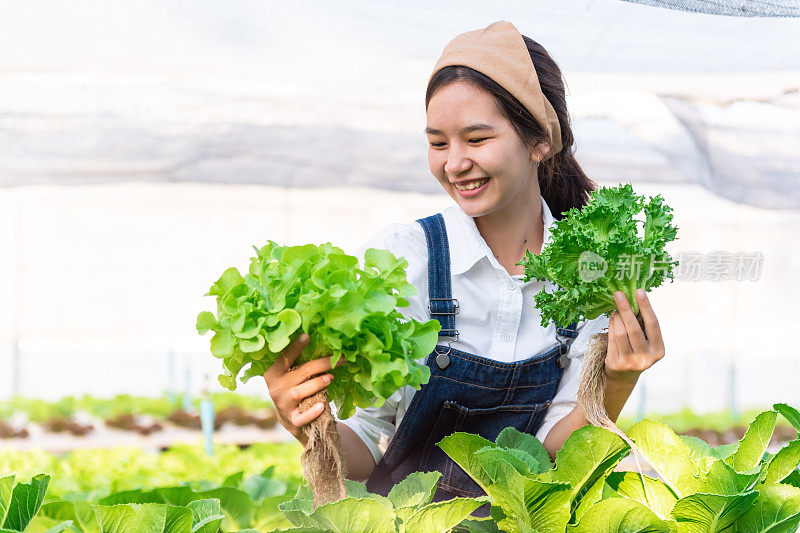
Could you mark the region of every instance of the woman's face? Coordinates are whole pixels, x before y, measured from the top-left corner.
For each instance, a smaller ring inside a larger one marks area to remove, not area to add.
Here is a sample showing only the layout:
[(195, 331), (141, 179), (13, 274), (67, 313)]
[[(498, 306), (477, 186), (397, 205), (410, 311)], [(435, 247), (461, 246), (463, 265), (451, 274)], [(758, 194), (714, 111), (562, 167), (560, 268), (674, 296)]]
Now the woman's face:
[(514, 203), (530, 201), (532, 192), (538, 196), (537, 161), (543, 156), (540, 151), (527, 148), (508, 120), (502, 115), (491, 95), (470, 83), (456, 81), (437, 89), (428, 103), (426, 133), (429, 141), (428, 160), (430, 170), (445, 190), (468, 216), (478, 217), (504, 209), (513, 208)]

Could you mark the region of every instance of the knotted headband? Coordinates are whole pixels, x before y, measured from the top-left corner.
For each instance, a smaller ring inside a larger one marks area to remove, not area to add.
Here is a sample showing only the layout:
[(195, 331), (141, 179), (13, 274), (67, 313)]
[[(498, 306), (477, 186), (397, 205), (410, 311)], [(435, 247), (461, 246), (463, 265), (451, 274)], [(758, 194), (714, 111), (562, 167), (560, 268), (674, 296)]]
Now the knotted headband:
[(548, 135), (551, 149), (543, 159), (551, 158), (562, 149), (561, 134), (558, 118), (554, 109), (542, 92), (537, 74), (523, 37), (513, 24), (505, 21), (498, 21), (480, 30), (476, 30), (460, 34), (447, 44), (430, 77), (444, 67), (461, 65), (471, 68), (489, 77), (513, 95), (534, 117)]

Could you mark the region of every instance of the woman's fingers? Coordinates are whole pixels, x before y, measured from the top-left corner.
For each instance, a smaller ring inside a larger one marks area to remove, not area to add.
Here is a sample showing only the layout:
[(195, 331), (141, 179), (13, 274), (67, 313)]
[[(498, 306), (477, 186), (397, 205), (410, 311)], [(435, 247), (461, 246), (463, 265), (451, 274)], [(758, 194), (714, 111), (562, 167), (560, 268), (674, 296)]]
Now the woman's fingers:
[(652, 350), (662, 357), (663, 357), (665, 350), (659, 323), (652, 307), (651, 303), (644, 290), (640, 289), (636, 291), (637, 302), (639, 306), (641, 315), (644, 323), (646, 334)]
[(628, 335), (629, 342), (634, 352), (640, 353), (648, 350), (647, 341), (629, 302), (626, 295), (621, 291), (617, 291), (614, 296), (618, 311)]
[(328, 386), (334, 377), (330, 374), (325, 374), (303, 382), (294, 386), (290, 386), (285, 383), (290, 378), (289, 374), (285, 374), (276, 380), (279, 384), (275, 393), (271, 395), (278, 414), (279, 421), (287, 419), (289, 426), (281, 422), (284, 427), (294, 434), (298, 434), (298, 428), (316, 418), (322, 410), (315, 412), (317, 405), (324, 405), (319, 403), (307, 411), (301, 414), (298, 406), (306, 399), (314, 395)]
[[(287, 373), (286, 376), (291, 387), (309, 380), (312, 377), (332, 369), (331, 362), (331, 356), (313, 360), (303, 364)], [(343, 363), (343, 357), (337, 365), (338, 366)]]
[[(264, 374), (264, 378), (280, 424), (303, 443), (304, 434), (301, 427), (316, 419), (324, 410), (324, 403), (317, 403), (301, 414), (299, 406), (301, 402), (322, 390), (332, 381), (333, 375), (326, 372), (331, 369), (331, 356), (313, 360), (292, 368), (297, 359), (309, 343), (309, 334), (303, 333), (286, 347)], [(337, 366), (345, 363), (344, 358), (340, 357)]]
[(288, 345), (281, 353), (276, 360), (267, 370), (265, 374), (265, 380), (269, 381), (270, 378), (281, 375), (287, 372), (291, 367), (294, 362), (308, 344), (310, 339), (309, 334), (303, 333)]
[(610, 319), (610, 323), (609, 338), (613, 337), (616, 348), (621, 357), (630, 357), (634, 352), (629, 339), (628, 332), (623, 321), (618, 312), (612, 312)]
[(608, 344), (606, 357), (607, 363), (609, 359), (616, 361), (619, 357), (619, 353), (614, 335), (613, 316), (613, 312), (609, 318)]
[(290, 417), (290, 421), (294, 426), (298, 428), (307, 424), (318, 418), (320, 414), (324, 411), (324, 404), (320, 403), (316, 403), (311, 408), (304, 412), (300, 412), (299, 406), (292, 411)]
[(630, 379), (634, 382), (640, 373), (651, 366), (664, 356), (664, 345), (659, 325), (654, 312), (645, 292), (640, 289), (636, 291), (636, 297), (644, 325), (644, 333), (633, 313), (629, 302), (622, 292), (615, 293), (615, 301), (619, 310), (611, 313), (609, 320), (609, 336), (608, 351), (606, 361), (606, 370), (612, 372), (612, 376), (616, 379)]
[(333, 378), (332, 374), (325, 374), (306, 381), (294, 387), (288, 391), (288, 394), (293, 403), (299, 404), (304, 399), (309, 397), (326, 388)]
[(609, 323), (608, 344), (605, 365), (606, 375), (618, 378), (625, 375), (629, 372), (630, 360), (630, 355), (623, 355), (618, 346), (620, 337), (617, 334), (620, 327), (620, 321), (619, 323), (616, 310), (609, 316)]

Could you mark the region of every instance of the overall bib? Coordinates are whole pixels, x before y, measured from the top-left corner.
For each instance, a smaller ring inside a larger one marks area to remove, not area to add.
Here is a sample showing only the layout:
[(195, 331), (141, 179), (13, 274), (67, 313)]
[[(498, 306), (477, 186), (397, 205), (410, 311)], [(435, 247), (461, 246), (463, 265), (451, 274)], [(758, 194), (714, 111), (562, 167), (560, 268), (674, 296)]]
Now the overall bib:
[[(480, 487), (436, 445), (443, 438), (455, 432), (470, 432), (494, 441), (502, 429), (510, 426), (530, 434), (536, 433), (557, 390), (569, 345), (577, 335), (574, 323), (566, 328), (558, 328), (555, 343), (542, 352), (519, 362), (509, 363), (500, 362), (438, 344), (426, 360), (431, 372), (430, 381), (416, 392), (385, 454), (367, 481), (367, 487), (370, 492), (387, 495), (392, 486), (414, 472), (438, 471), (442, 473), (434, 498), (438, 501), (459, 497), (476, 497), (485, 494)], [(455, 316), (459, 311), (458, 303), (451, 293), (449, 246), (443, 217), (438, 214), (417, 221), (425, 231), (428, 250), (429, 312), (442, 326), (439, 337), (458, 339), (458, 332), (455, 328)], [(487, 504), (474, 514), (488, 515)]]

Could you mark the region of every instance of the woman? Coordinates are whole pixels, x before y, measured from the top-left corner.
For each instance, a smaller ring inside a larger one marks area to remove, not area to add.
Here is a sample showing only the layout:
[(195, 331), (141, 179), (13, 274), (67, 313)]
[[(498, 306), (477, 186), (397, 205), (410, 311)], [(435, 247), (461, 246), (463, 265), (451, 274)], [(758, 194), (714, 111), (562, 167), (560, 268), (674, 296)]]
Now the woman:
[[(605, 408), (615, 421), (641, 373), (664, 355), (659, 325), (644, 291), (636, 292), (647, 334), (641, 329), (623, 292), (616, 293), (617, 312), (575, 324), (543, 327), (532, 297), (548, 284), (536, 281), (523, 282), (520, 262), (527, 249), (538, 254), (549, 238), (549, 226), (569, 208), (584, 206), (594, 185), (584, 174), (572, 154), (573, 142), (560, 70), (544, 49), (507, 22), (497, 22), (484, 29), (462, 34), (448, 44), (435, 67), (426, 95), (429, 170), (457, 204), (434, 216), (409, 224), (395, 224), (383, 230), (362, 247), (386, 248), (409, 260), (408, 279), (421, 290), (402, 313), (421, 322), (433, 318), (441, 321), (440, 344), (425, 362), (431, 369), (431, 381), (419, 391), (406, 386), (379, 408), (360, 409), (354, 417), (338, 423), (348, 477), (367, 481), (368, 489), (383, 494), (412, 471), (442, 471), (435, 500), (482, 495), (481, 489), (435, 445), (453, 431), (475, 432), (491, 440), (507, 425), (538, 436), (553, 458), (571, 432), (588, 423), (575, 402), (582, 358), (591, 336), (607, 327), (610, 332), (606, 364)], [(304, 444), (301, 428), (321, 414), (321, 405), (300, 414), (299, 403), (331, 382), (329, 358), (313, 361), (286, 372), (309, 339), (303, 334), (265, 375), (280, 423)]]

